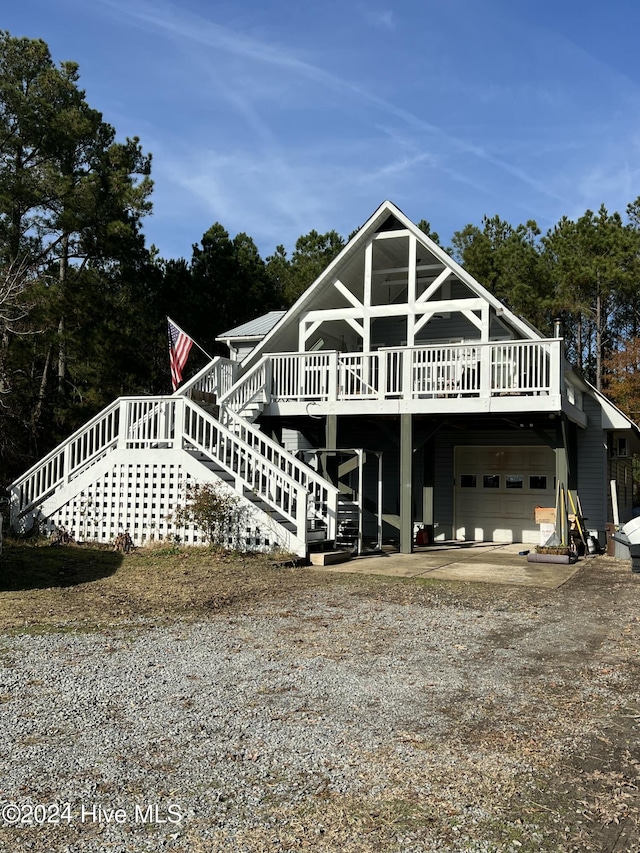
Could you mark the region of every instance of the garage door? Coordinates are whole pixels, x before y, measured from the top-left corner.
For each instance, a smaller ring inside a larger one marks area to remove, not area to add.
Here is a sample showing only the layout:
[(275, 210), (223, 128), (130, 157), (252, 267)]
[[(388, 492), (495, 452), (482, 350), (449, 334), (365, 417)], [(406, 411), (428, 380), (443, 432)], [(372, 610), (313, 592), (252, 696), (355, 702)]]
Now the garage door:
[(458, 539), (482, 541), (539, 543), (540, 529), (533, 519), (535, 506), (555, 507), (555, 456), (551, 447), (456, 447), (455, 452), (455, 532)]

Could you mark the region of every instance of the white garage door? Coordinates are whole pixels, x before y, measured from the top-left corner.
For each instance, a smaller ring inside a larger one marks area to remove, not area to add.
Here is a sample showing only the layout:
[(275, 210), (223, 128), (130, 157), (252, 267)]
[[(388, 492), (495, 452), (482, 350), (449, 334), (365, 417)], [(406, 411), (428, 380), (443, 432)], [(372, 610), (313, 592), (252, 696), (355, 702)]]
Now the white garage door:
[(534, 519), (535, 506), (555, 507), (555, 454), (549, 447), (456, 447), (455, 452), (455, 534), (458, 539), (482, 541), (540, 543), (540, 529)]

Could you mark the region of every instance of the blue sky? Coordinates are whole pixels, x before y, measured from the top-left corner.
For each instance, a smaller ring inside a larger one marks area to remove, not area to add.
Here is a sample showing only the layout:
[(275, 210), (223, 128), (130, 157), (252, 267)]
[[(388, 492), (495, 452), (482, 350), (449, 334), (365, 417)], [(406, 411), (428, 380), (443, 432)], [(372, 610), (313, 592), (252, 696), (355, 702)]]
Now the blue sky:
[(177, 0), (6, 0), (0, 24), (13, 35), (45, 39), (55, 61), (77, 60), (88, 102), (115, 127), (119, 138), (139, 135), (144, 151), (153, 153), (154, 213), (144, 224), (148, 243), (155, 243), (162, 257), (191, 257), (191, 246), (218, 220), (233, 236), (243, 230), (253, 238), (264, 258), (280, 243), (290, 252), (301, 234), (335, 229), (345, 237), (365, 221), (384, 199), (392, 200), (415, 222), (425, 217), (447, 245), (454, 231), (496, 213), (514, 225), (534, 218), (544, 232), (564, 215), (575, 217), (602, 204), (621, 213), (640, 193), (640, 75), (637, 62), (640, 4), (635, 0), (611, 0), (606, 4), (574, 0), (530, 4), (509, 0), (347, 0), (312, 3), (301, 0)]

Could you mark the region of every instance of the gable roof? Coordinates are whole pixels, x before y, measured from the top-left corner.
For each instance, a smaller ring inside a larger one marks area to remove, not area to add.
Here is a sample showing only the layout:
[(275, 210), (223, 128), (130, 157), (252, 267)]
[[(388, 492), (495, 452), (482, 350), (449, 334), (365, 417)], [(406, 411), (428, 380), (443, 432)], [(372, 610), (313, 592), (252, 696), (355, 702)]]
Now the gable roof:
[(272, 311), (250, 321), (235, 327), (228, 331), (222, 333), (216, 337), (216, 341), (225, 342), (229, 340), (235, 340), (240, 339), (244, 340), (261, 338), (271, 331), (279, 321), (287, 312), (283, 310)]
[(570, 375), (572, 383), (585, 393), (589, 394), (597, 402), (601, 409), (602, 425), (602, 430), (627, 431), (632, 431), (636, 439), (640, 442), (640, 427), (604, 394), (600, 391), (574, 368), (567, 364), (566, 369), (567, 375)]
[(251, 351), (242, 362), (244, 368), (257, 360), (268, 346), (275, 333), (291, 321), (295, 321), (311, 307), (319, 294), (332, 280), (337, 271), (362, 250), (370, 238), (377, 233), (385, 231), (403, 230), (415, 236), (416, 240), (423, 246), (473, 292), (493, 307), (499, 317), (506, 321), (527, 339), (542, 339), (541, 333), (530, 324), (516, 315), (482, 285), (411, 221), (395, 204), (388, 200), (383, 202), (367, 221), (361, 226), (350, 241), (314, 282), (301, 295), (281, 319), (265, 336)]

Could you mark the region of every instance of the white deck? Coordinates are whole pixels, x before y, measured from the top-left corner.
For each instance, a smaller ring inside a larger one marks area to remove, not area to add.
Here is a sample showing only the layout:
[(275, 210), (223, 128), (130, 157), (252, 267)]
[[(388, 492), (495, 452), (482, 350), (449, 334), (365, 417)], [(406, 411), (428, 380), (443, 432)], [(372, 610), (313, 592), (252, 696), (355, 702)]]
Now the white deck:
[(223, 398), (232, 410), (241, 412), (257, 404), (266, 415), (358, 415), (407, 413), (444, 414), (544, 412), (566, 411), (572, 419), (584, 426), (587, 422), (581, 410), (581, 393), (563, 379), (561, 341), (555, 338), (539, 341), (516, 341), (382, 349), (368, 353), (343, 353), (327, 351), (265, 355)]

